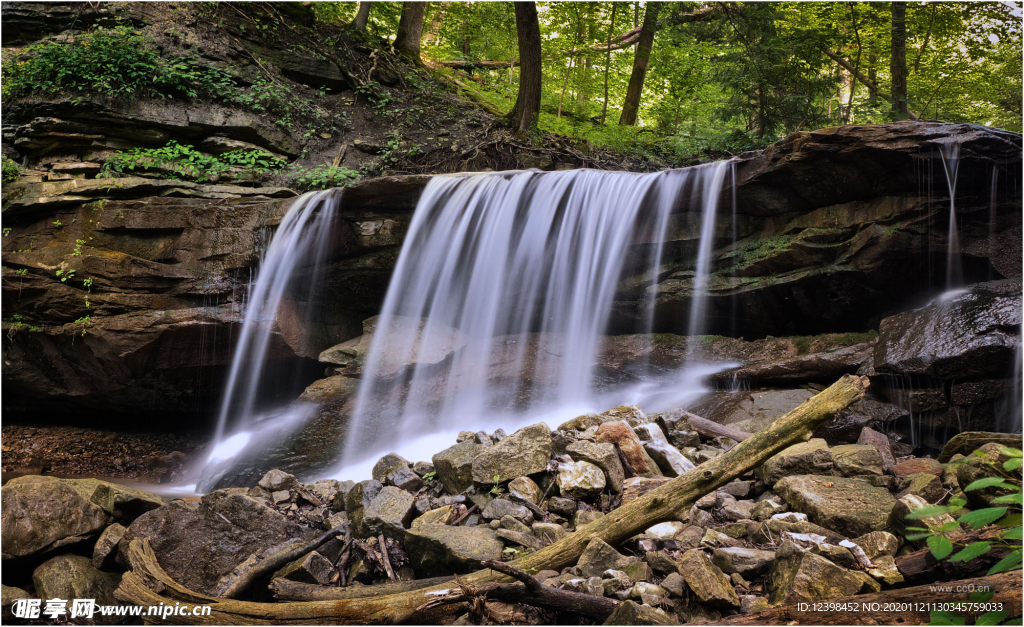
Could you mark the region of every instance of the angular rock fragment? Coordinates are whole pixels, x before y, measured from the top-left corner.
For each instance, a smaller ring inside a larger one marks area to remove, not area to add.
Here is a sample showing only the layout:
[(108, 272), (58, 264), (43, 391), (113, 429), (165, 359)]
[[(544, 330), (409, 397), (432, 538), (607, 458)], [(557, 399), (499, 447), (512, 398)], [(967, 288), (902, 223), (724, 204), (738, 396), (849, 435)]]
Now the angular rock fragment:
[(740, 607), (739, 599), (728, 578), (711, 560), (702, 550), (694, 549), (684, 553), (679, 561), (679, 571), (694, 594), (700, 602), (724, 609)]
[(523, 428), (508, 436), (495, 445), (486, 449), (474, 458), (471, 463), (472, 481), (484, 485), (505, 482), (515, 478), (545, 471), (552, 452), (552, 438), (550, 430), (545, 424), (541, 423)]
[(889, 514), (892, 510), (895, 500), (886, 489), (874, 486), (864, 479), (805, 475), (786, 477), (778, 482), (774, 489), (795, 510), (806, 514), (813, 523), (835, 531), (848, 537), (856, 537), (872, 531), (884, 530), (888, 525)]

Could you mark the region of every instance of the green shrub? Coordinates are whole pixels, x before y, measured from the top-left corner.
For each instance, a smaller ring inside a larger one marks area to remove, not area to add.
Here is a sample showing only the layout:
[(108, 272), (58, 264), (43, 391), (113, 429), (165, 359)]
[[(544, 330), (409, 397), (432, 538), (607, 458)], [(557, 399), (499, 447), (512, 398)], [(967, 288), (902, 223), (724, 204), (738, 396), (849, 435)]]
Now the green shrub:
[(297, 167), (292, 169), (288, 176), (291, 184), (300, 189), (310, 190), (315, 189), (324, 189), (347, 186), (359, 181), (360, 173), (351, 169), (326, 165), (322, 165), (309, 168)]
[(132, 99), (141, 96), (171, 97), (178, 95), (194, 97), (202, 91), (216, 97), (229, 97), (235, 92), (234, 73), (203, 65), (196, 55), (162, 56), (150, 39), (125, 25), (58, 40), (48, 40), (28, 48), (14, 59), (4, 64), (2, 96), (4, 101), (34, 93), (50, 94), (60, 92), (97, 93), (115, 97)]
[(140, 148), (114, 155), (106, 160), (99, 176), (101, 178), (112, 178), (127, 171), (157, 170), (162, 178), (193, 180), (199, 182), (206, 182), (234, 167), (242, 167), (252, 177), (264, 175), (279, 169), (285, 165), (285, 161), (260, 150), (236, 150), (216, 156), (209, 155), (196, 150), (190, 145), (184, 145), (172, 140), (162, 148), (148, 149)]
[(2, 159), (2, 182), (6, 183), (15, 181), (19, 176), (22, 169), (16, 162), (4, 156)]

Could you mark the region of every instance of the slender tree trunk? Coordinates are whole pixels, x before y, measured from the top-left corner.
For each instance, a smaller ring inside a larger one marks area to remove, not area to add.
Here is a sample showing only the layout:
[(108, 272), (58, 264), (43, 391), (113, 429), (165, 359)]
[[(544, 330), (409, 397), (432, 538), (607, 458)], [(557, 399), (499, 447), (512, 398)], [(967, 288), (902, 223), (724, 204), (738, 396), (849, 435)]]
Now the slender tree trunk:
[(509, 114), (509, 124), (518, 131), (527, 132), (536, 127), (541, 99), (542, 60), (541, 55), (541, 40), (538, 14), (535, 2), (514, 2), (520, 62), (520, 80), (516, 102)]
[(892, 110), (898, 119), (902, 119), (908, 116), (907, 98), (906, 65), (906, 24), (905, 20), (906, 2), (891, 2), (891, 60), (890, 64), (891, 80)]
[(357, 13), (351, 24), (352, 27), (361, 32), (365, 32), (367, 28), (368, 18), (372, 4), (373, 3), (367, 0), (362, 0), (364, 1), (358, 2)]
[(619, 123), (621, 125), (635, 125), (649, 62), (650, 53), (653, 46), (657, 17), (662, 4), (658, 2), (649, 2), (646, 8), (643, 25), (634, 58), (633, 68)]
[(515, 61), (515, 42), (514, 42), (510, 49), (509, 77), (509, 90), (510, 88), (508, 99), (510, 105), (512, 101), (511, 96), (511, 86), (513, 85)]
[(403, 5), (394, 46), (396, 50), (420, 63), (420, 46), (422, 34), (426, 3), (418, 1), (413, 2), (407, 1)]
[(611, 51), (611, 44), (615, 20), (615, 15), (618, 3), (613, 1), (611, 18), (608, 33), (608, 49), (606, 52), (606, 59), (604, 75), (604, 100), (601, 117), (601, 124), (605, 124), (608, 105), (609, 75)]
[(462, 22), (462, 30), (461, 34), (462, 40), (462, 46), (463, 56), (468, 60), (471, 52), (468, 31), (469, 20), (472, 10), (472, 3), (466, 2), (467, 15)]
[(563, 103), (568, 84), (569, 78), (573, 64), (574, 58), (570, 56), (568, 64), (563, 83), (563, 88), (562, 88), (556, 117), (560, 120)]

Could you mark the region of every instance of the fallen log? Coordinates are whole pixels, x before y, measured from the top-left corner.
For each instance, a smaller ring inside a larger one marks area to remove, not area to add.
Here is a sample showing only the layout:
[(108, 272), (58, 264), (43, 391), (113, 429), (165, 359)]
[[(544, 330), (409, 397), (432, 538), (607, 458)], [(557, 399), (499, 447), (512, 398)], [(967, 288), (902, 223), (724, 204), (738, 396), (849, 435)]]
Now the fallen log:
[(752, 434), (722, 425), (688, 412), (683, 412), (687, 417), (692, 428), (700, 435), (709, 439), (717, 437), (728, 437), (740, 443), (750, 437)]
[(293, 561), (308, 554), (339, 534), (345, 528), (339, 527), (328, 531), (313, 541), (305, 545), (264, 557), (252, 555), (219, 582), (216, 591), (216, 596), (223, 598), (235, 598), (260, 578), (273, 572)]
[[(574, 565), (592, 538), (599, 538), (614, 546), (655, 524), (669, 520), (688, 510), (697, 499), (734, 480), (789, 446), (809, 439), (817, 426), (864, 395), (869, 384), (868, 378), (848, 375), (759, 432), (750, 436), (729, 451), (674, 479), (541, 550), (509, 563), (525, 573)], [(302, 624), (432, 622), (429, 610), (452, 612), (450, 605), (439, 608), (426, 607), (431, 600), (458, 592), (460, 587), (452, 583), (398, 594), (355, 599), (290, 603), (258, 603), (215, 598), (192, 591), (173, 580), (160, 566), (148, 542), (134, 539), (126, 552), (131, 568), (124, 576), (114, 596), (123, 602), (139, 605), (158, 605), (174, 599), (184, 604), (210, 604), (212, 612), (209, 616), (168, 616), (162, 624)], [(485, 568), (462, 578), (461, 585), (508, 582), (507, 576)]]
[[(1022, 591), (1020, 570), (992, 576), (953, 581), (833, 599), (816, 603), (783, 606), (755, 613), (730, 616), (712, 624), (723, 625), (919, 625), (931, 623), (930, 611), (945, 609), (954, 613), (972, 617), (1000, 607), (1008, 612), (1008, 618), (1020, 617), (1022, 613)], [(975, 605), (980, 611), (972, 611), (971, 594), (987, 587), (994, 592), (994, 596), (984, 603)], [(816, 605), (835, 608), (831, 611), (813, 611)], [(809, 610), (800, 610), (801, 605), (809, 605)], [(968, 624), (973, 624), (974, 620), (968, 619)], [(955, 604), (965, 604), (959, 608)]]
[(285, 579), (274, 579), (268, 586), (275, 598), (280, 601), (321, 601), (351, 599), (378, 596), (383, 596), (431, 587), (451, 581), (451, 577), (438, 577), (425, 579), (375, 585), (356, 585), (344, 587), (327, 586), (298, 582)]
[(908, 581), (931, 581), (967, 578), (980, 575), (988, 571), (990, 567), (1010, 553), (1012, 549), (998, 541), (1004, 531), (989, 528), (970, 532), (953, 540), (955, 552), (974, 542), (992, 542), (992, 549), (981, 556), (965, 562), (952, 562), (946, 559), (940, 560), (935, 559), (930, 548), (922, 549), (901, 557), (896, 558), (895, 562), (898, 569)]

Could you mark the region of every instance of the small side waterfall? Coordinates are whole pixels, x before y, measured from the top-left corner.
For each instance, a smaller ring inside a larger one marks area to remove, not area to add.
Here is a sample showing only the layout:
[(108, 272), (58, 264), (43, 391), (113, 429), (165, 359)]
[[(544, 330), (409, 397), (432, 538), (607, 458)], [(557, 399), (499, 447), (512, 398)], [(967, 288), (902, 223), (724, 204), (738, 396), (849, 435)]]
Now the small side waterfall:
[[(702, 215), (700, 236), (693, 287), (693, 292), (688, 331), (690, 337), (701, 335), (706, 325), (706, 316), (708, 284), (711, 268), (711, 259), (714, 241), (714, 232), (720, 194), (727, 170), (729, 171), (731, 162), (725, 161), (710, 165), (709, 181), (704, 190), (701, 201)], [(733, 228), (735, 231), (735, 219)]]
[(950, 200), (950, 208), (947, 241), (947, 258), (946, 289), (948, 290), (960, 287), (963, 283), (963, 272), (955, 203), (960, 147), (959, 143), (940, 144), (940, 149)]
[[(668, 217), (688, 190), (704, 209), (698, 268), (703, 298), (709, 269), (715, 212), (728, 162), (651, 174), (614, 173), (585, 170), (546, 173), (530, 172), (434, 177), (422, 195), (407, 236), (368, 353), (343, 458), (346, 464), (358, 461), (374, 442), (401, 439), (480, 422), (484, 418), (530, 411), (534, 418), (547, 407), (585, 406), (593, 401), (592, 368), (607, 328), (614, 299), (624, 274), (648, 274), (646, 306), (641, 307), (637, 332), (649, 332), (654, 289)], [(395, 361), (413, 364), (397, 376)]]
[[(246, 425), (262, 407), (257, 407), (262, 387), (267, 385), (265, 372), (275, 334), (278, 329), (278, 314), (286, 295), (307, 304), (314, 301), (314, 291), (319, 284), (332, 236), (332, 221), (341, 196), (335, 191), (307, 193), (293, 204), (277, 229), (260, 263), (257, 279), (250, 284), (241, 333), (234, 350), (226, 388), (221, 405), (214, 442), (220, 443), (228, 430), (245, 432)], [(300, 271), (308, 272), (308, 279), (297, 285), (296, 278)], [(225, 453), (218, 445), (211, 453), (211, 461)], [(308, 293), (303, 296), (292, 293), (298, 287), (306, 287)], [(312, 307), (306, 307), (304, 314), (308, 319), (312, 314)]]

